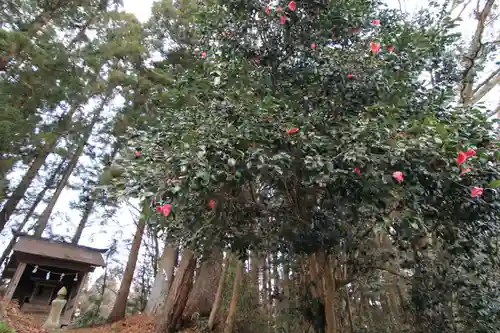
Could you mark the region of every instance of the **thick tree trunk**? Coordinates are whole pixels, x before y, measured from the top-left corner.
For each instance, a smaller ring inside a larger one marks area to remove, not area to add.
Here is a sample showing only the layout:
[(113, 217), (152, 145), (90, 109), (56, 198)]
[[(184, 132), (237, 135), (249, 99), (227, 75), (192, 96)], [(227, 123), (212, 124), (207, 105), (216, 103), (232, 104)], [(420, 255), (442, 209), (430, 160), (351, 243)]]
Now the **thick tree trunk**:
[(243, 263), (240, 259), (237, 262), (236, 272), (234, 281), (231, 301), (224, 329), (224, 333), (232, 333), (234, 324), (237, 306), (239, 295), (239, 290), (242, 279), (243, 271)]
[[(125, 316), (127, 302), (136, 266), (143, 235), (147, 219), (145, 215), (147, 208), (143, 208), (132, 243), (125, 271), (118, 293), (115, 303), (108, 319), (108, 322), (114, 322), (123, 319)], [(146, 204), (142, 204), (146, 207)]]
[(192, 251), (188, 249), (183, 249), (182, 258), (176, 273), (165, 304), (161, 312), (157, 317), (156, 324), (155, 333), (173, 333), (177, 328), (179, 323), (191, 289), (194, 275), (194, 271), (196, 267), (196, 260)]
[(100, 106), (94, 113), (90, 123), (86, 128), (81, 139), (81, 141), (65, 169), (62, 178), (58, 184), (57, 188), (50, 201), (38, 219), (35, 231), (35, 237), (41, 237), (48, 223), (51, 214), (59, 198), (79, 160), (90, 137), (93, 129), (99, 119), (104, 106), (108, 102), (108, 97), (104, 97)]
[[(43, 165), (48, 155), (52, 153), (57, 144), (58, 138), (59, 137), (55, 136), (48, 140), (42, 148), (31, 164), (30, 167), (23, 177), (21, 181), (7, 201), (0, 212), (0, 231), (2, 231), (19, 203), (25, 195), (27, 190)], [(79, 106), (73, 106), (66, 115), (61, 118), (57, 125), (56, 135), (65, 130), (70, 126), (72, 117), (77, 110)]]
[(187, 323), (194, 313), (198, 313), (200, 317), (207, 317), (209, 316), (216, 297), (217, 288), (221, 273), (221, 264), (223, 260), (223, 254), (221, 248), (214, 248), (212, 251), (201, 264), (199, 271), (198, 277), (195, 281), (184, 310), (183, 318)]
[(151, 293), (145, 311), (147, 314), (157, 315), (159, 311), (163, 308), (165, 300), (166, 300), (174, 277), (174, 269), (177, 263), (178, 252), (178, 248), (171, 239), (167, 238), (163, 253), (159, 262), (159, 268), (154, 281)]
[(222, 299), (222, 295), (227, 269), (230, 262), (229, 257), (229, 253), (224, 259), (222, 266), (222, 271), (219, 279), (216, 296), (212, 307), (208, 322), (208, 327), (211, 332), (214, 328), (215, 324), (221, 304)]

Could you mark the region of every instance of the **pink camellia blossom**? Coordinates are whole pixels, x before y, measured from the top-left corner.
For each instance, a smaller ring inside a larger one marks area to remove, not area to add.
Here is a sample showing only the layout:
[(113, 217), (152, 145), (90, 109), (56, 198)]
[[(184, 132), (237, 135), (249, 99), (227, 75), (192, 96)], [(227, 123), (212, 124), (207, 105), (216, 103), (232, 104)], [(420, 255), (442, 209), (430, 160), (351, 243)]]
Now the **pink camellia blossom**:
[(277, 12), (282, 12), (283, 11), (281, 7), (279, 7), (275, 10), (277, 10)]
[(272, 10), (268, 7), (265, 8), (265, 13), (268, 15), (270, 15), (271, 11)]
[(300, 129), (295, 127), (290, 129), (286, 132), (289, 134), (293, 134), (298, 132), (299, 130)]
[(459, 165), (463, 163), (464, 163), (467, 158), (467, 154), (463, 152), (459, 152), (456, 160), (457, 164), (459, 164)]
[(311, 46), (312, 49), (316, 49), (316, 44), (314, 43), (312, 43)]
[(140, 157), (141, 156), (141, 152), (140, 151), (136, 151), (135, 154), (136, 157)]
[(296, 10), (296, 2), (294, 1), (290, 1), (288, 4), (288, 6), (289, 10), (294, 11)]
[(395, 180), (399, 182), (402, 182), (404, 180), (404, 176), (403, 172), (399, 171), (397, 171), (392, 174), (392, 175)]
[(349, 79), (355, 78), (354, 77), (354, 75), (350, 73), (347, 75), (348, 80)]
[(468, 157), (471, 157), (476, 155), (476, 151), (474, 149), (470, 148), (466, 153), (465, 151), (465, 155)]
[(156, 206), (155, 209), (156, 212), (161, 213), (162, 211), (162, 206)]
[(284, 25), (285, 23), (286, 25), (286, 17), (287, 16), (284, 15), (280, 16), (280, 24)]
[(374, 25), (380, 25), (380, 20), (379, 19), (375, 19), (370, 22)]
[(201, 54), (202, 57), (206, 57), (207, 55), (207, 54), (204, 50)]
[(373, 41), (372, 42), (371, 40), (370, 45), (371, 52), (376, 53), (380, 52), (380, 48), (381, 49), (380, 43), (377, 43)]
[(209, 201), (209, 208), (213, 210), (216, 206), (216, 204), (215, 199), (214, 201), (213, 199)]
[(389, 53), (393, 53), (394, 51), (394, 47), (391, 45), (387, 45), (386, 47)]
[(474, 198), (482, 195), (484, 191), (484, 189), (480, 187), (473, 187), (471, 191), (471, 197), (473, 197)]
[(166, 204), (160, 207), (161, 211), (162, 214), (167, 217), (167, 215), (168, 217), (171, 211), (172, 207), (172, 205), (170, 204)]
[(359, 176), (361, 176), (361, 172), (359, 168), (357, 167), (356, 167), (352, 170)]
[(460, 175), (463, 175), (467, 173), (472, 171), (472, 169), (470, 168), (466, 168), (468, 169), (462, 169), (460, 173)]

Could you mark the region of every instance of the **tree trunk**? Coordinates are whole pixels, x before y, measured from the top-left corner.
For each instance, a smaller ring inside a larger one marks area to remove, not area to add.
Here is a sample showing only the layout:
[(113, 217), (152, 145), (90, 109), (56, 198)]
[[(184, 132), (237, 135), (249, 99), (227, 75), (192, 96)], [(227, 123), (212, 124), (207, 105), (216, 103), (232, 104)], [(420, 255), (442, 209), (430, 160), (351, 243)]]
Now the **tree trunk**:
[(163, 307), (171, 286), (174, 276), (174, 269), (177, 263), (178, 252), (178, 248), (171, 239), (167, 238), (165, 246), (159, 264), (159, 269), (155, 277), (151, 293), (145, 311), (145, 313), (156, 315)]
[(145, 227), (147, 218), (145, 215), (147, 208), (147, 204), (143, 203), (144, 207), (142, 211), (132, 243), (124, 274), (117, 296), (116, 300), (107, 322), (114, 322), (123, 319), (125, 316), (127, 302), (137, 262), (139, 252)]
[[(35, 211), (38, 205), (43, 199), (47, 191), (52, 188), (55, 181), (57, 177), (60, 173), (66, 162), (65, 157), (59, 164), (50, 177), (45, 183), (44, 188), (38, 193), (29, 210), (26, 214), (23, 220), (19, 225), (16, 230), (17, 232), (21, 232), (27, 224)], [(2, 267), (6, 259), (12, 250), (16, 242), (16, 238), (17, 237), (13, 236), (10, 241), (3, 253), (0, 259), (0, 267)]]
[(224, 333), (232, 333), (234, 324), (237, 305), (239, 294), (239, 288), (241, 283), (243, 272), (243, 262), (240, 260), (237, 261), (236, 273), (234, 281), (231, 301), (224, 329)]
[[(93, 210), (95, 203), (95, 192), (89, 198), (84, 208), (82, 216), (78, 225), (75, 233), (72, 239), (72, 244), (77, 245), (82, 235), (84, 229)], [(109, 162), (113, 161), (115, 157), (118, 152), (120, 146), (117, 142), (113, 147), (111, 154), (105, 158), (105, 162), (106, 160)]]
[(230, 264), (229, 253), (224, 259), (222, 266), (222, 271), (219, 279), (216, 296), (212, 307), (208, 322), (208, 327), (211, 332), (214, 328), (215, 322), (221, 305), (223, 288), (224, 286), (225, 278), (228, 266)]
[(173, 333), (177, 328), (181, 318), (183, 310), (188, 299), (189, 293), (192, 287), (192, 283), (196, 266), (196, 260), (192, 251), (188, 249), (183, 249), (182, 258), (176, 273), (165, 304), (161, 312), (157, 317), (156, 324), (155, 333)]
[(198, 277), (195, 281), (184, 310), (183, 318), (187, 323), (194, 313), (198, 313), (200, 317), (207, 317), (209, 316), (216, 297), (217, 288), (221, 273), (221, 264), (223, 260), (223, 254), (221, 248), (214, 248), (205, 260), (201, 264), (199, 271)]
[(71, 118), (77, 110), (79, 106), (73, 106), (67, 114), (63, 116), (57, 125), (56, 135), (48, 140), (44, 145), (39, 153), (35, 158), (19, 184), (6, 202), (1, 211), (0, 212), (0, 231), (2, 231), (9, 219), (24, 196), (27, 190), (43, 165), (48, 155), (52, 153), (57, 144), (58, 139), (57, 134), (67, 129), (71, 123)]
[(73, 171), (76, 166), (81, 155), (91, 135), (93, 129), (99, 118), (104, 106), (108, 100), (108, 97), (104, 97), (100, 106), (94, 113), (90, 123), (86, 128), (83, 134), (81, 141), (65, 169), (62, 178), (58, 184), (57, 188), (50, 201), (38, 219), (34, 237), (41, 237), (48, 223), (48, 221), (60, 195), (65, 187)]

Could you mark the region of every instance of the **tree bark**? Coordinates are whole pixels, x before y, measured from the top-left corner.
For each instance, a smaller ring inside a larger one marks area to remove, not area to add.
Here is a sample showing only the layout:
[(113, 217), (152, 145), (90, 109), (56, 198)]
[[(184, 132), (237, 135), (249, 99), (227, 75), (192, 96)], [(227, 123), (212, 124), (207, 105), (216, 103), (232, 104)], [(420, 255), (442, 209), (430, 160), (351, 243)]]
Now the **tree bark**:
[(194, 313), (198, 313), (200, 317), (208, 317), (215, 301), (218, 283), (221, 275), (221, 264), (223, 260), (223, 254), (221, 248), (214, 248), (205, 260), (201, 264), (199, 271), (198, 277), (195, 281), (184, 310), (183, 318), (187, 323)]
[(161, 312), (157, 317), (156, 324), (155, 333), (174, 333), (178, 326), (191, 289), (194, 275), (194, 271), (196, 267), (196, 260), (193, 251), (187, 249), (183, 249), (182, 258), (171, 287), (165, 304)]
[(216, 296), (212, 307), (208, 322), (208, 327), (211, 332), (214, 329), (215, 321), (217, 317), (221, 304), (222, 299), (222, 295), (225, 279), (227, 268), (230, 263), (229, 253), (224, 259), (222, 266), (222, 271), (219, 279)]
[[(19, 203), (25, 195), (27, 190), (43, 165), (48, 155), (52, 153), (58, 142), (58, 138), (56, 135), (47, 141), (42, 148), (39, 154), (35, 158), (19, 184), (6, 202), (1, 211), (0, 212), (0, 231), (2, 231)], [(68, 113), (61, 118), (58, 123), (56, 133), (59, 134), (70, 126), (72, 117), (79, 107), (80, 106), (75, 106), (70, 109)]]
[(100, 117), (102, 111), (109, 98), (105, 97), (98, 108), (93, 115), (90, 124), (86, 128), (83, 134), (81, 141), (65, 169), (62, 178), (58, 184), (57, 188), (50, 201), (38, 219), (34, 237), (41, 237), (48, 223), (51, 214), (56, 204), (58, 199), (66, 185), (82, 154), (85, 147), (91, 135), (93, 129)]
[(115, 303), (108, 319), (108, 322), (114, 322), (123, 319), (125, 316), (127, 302), (137, 262), (139, 252), (145, 227), (147, 218), (145, 215), (147, 208), (146, 204), (143, 203), (144, 207), (141, 214), (133, 240), (124, 274)]
[(159, 269), (155, 277), (151, 293), (144, 313), (155, 315), (163, 308), (165, 300), (166, 300), (174, 277), (174, 269), (177, 263), (178, 252), (178, 248), (171, 239), (167, 238), (166, 242), (159, 264)]
[(231, 301), (224, 329), (224, 333), (232, 333), (234, 324), (237, 306), (239, 295), (239, 290), (242, 278), (243, 272), (243, 263), (240, 259), (237, 262), (236, 272), (234, 281)]

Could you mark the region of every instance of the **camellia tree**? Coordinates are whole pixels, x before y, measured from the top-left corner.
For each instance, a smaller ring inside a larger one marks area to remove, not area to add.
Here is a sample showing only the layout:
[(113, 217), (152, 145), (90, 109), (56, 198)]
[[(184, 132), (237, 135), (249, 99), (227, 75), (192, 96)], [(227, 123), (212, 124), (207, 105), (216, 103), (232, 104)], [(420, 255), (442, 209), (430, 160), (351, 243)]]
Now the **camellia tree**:
[[(157, 62), (147, 79), (149, 117), (130, 131), (130, 146), (141, 148), (133, 160), (122, 160), (120, 174), (127, 179), (127, 190), (151, 198), (159, 213), (177, 223), (169, 223), (188, 248), (196, 249), (216, 242), (243, 257), (248, 251), (272, 250), (309, 261), (312, 267), (305, 292), (323, 304), (326, 333), (340, 332), (334, 294), (342, 288), (379, 270), (406, 275), (411, 281), (409, 310), (415, 315), (405, 317), (403, 326), (416, 332), (492, 332), (499, 329), (498, 277), (499, 197), (497, 192), (500, 154), (494, 132), (494, 123), (479, 109), (450, 106), (458, 74), (453, 52), (458, 37), (449, 33), (451, 26), (447, 16), (424, 11), (411, 18), (384, 8), (379, 2), (366, 0), (281, 2), (269, 7), (266, 2), (230, 0), (199, 3), (187, 27), (191, 43), (180, 44), (164, 61)], [(158, 333), (174, 329), (173, 316), (161, 316), (168, 321), (158, 326)], [(392, 244), (390, 252), (382, 248), (380, 239)], [(343, 278), (328, 273), (343, 270)]]

